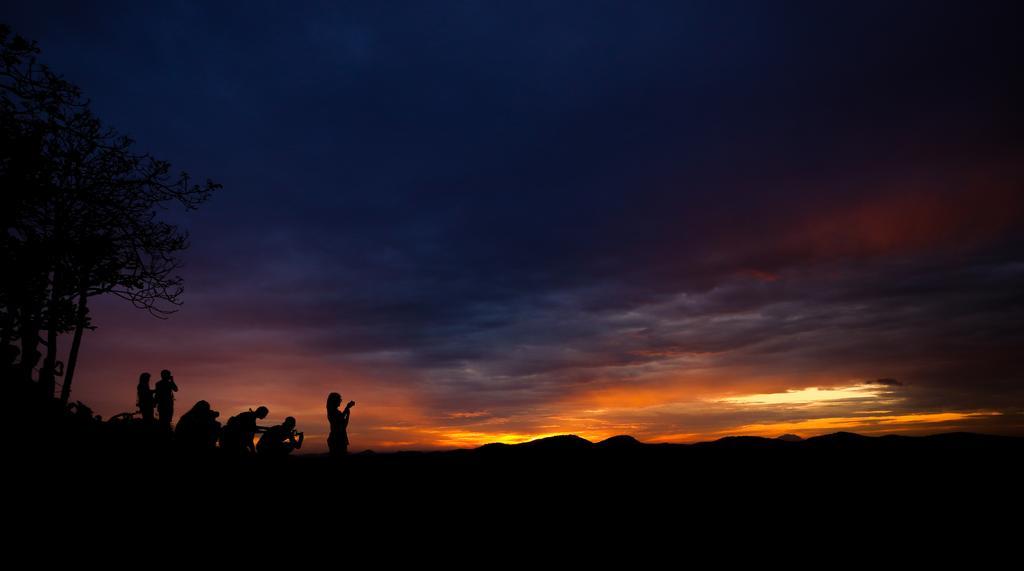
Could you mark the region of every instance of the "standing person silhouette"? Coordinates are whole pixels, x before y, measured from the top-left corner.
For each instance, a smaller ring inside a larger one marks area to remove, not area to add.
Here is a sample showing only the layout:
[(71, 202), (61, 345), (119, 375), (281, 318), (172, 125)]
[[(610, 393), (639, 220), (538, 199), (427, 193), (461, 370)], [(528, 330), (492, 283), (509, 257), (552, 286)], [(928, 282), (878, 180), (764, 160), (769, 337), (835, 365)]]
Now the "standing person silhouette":
[(328, 418), (330, 426), (330, 434), (328, 438), (328, 443), (330, 456), (336, 458), (344, 457), (347, 453), (349, 442), (347, 434), (347, 428), (350, 416), (350, 409), (355, 405), (355, 401), (350, 401), (346, 406), (344, 411), (339, 410), (342, 400), (342, 396), (338, 393), (334, 392), (329, 394), (326, 405)]
[(157, 382), (154, 388), (154, 395), (160, 426), (169, 430), (173, 416), (174, 404), (174, 397), (173, 393), (179, 391), (170, 371), (165, 369), (161, 371), (161, 380)]
[(151, 375), (147, 372), (142, 372), (139, 377), (139, 381), (137, 387), (137, 403), (142, 419), (147, 425), (152, 423), (153, 419), (154, 405), (154, 392), (150, 387), (150, 381)]

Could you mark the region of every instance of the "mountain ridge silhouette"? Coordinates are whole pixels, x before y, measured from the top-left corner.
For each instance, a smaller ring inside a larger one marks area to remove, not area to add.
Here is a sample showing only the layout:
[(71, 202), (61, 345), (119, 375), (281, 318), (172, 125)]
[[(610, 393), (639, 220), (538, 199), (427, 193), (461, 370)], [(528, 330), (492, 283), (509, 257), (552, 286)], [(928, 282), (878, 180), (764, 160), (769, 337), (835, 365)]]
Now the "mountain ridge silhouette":
[[(945, 444), (973, 445), (998, 443), (1005, 444), (1016, 442), (1024, 446), (1024, 437), (967, 432), (952, 432), (916, 436), (889, 434), (873, 436), (844, 431), (803, 438), (792, 434), (786, 434), (776, 437), (737, 435), (726, 436), (713, 440), (685, 443), (663, 442), (644, 442), (631, 435), (624, 434), (614, 436), (598, 441), (592, 441), (575, 434), (554, 435), (517, 443), (492, 442), (469, 448), (421, 451), (409, 450), (390, 452), (380, 452), (368, 449), (358, 454), (444, 454), (449, 453), (514, 451), (529, 450), (546, 452), (592, 450), (631, 450), (665, 448), (750, 449), (782, 449), (792, 447), (840, 448), (903, 445), (914, 443), (930, 445)], [(320, 454), (313, 453), (301, 456), (316, 456)]]

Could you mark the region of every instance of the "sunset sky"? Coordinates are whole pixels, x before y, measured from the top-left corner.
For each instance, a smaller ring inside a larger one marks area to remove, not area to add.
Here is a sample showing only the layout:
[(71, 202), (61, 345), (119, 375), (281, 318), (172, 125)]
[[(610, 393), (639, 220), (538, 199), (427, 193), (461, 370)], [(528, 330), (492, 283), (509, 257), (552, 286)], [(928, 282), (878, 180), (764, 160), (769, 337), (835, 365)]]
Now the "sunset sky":
[(86, 335), (73, 395), (106, 416), (133, 409), (138, 372), (169, 368), (179, 382), (178, 412), (204, 398), (226, 417), (262, 404), (270, 408), (270, 423), (295, 415), (313, 452), (326, 450), (324, 400), (331, 390), (357, 401), (350, 430), (353, 451), (452, 448), (570, 433), (594, 440), (627, 433), (648, 442), (691, 442), (731, 435), (928, 433), (961, 430), (1024, 435), (1024, 37), (1020, 2), (485, 2), (239, 3), (230, 9), (210, 2), (37, 2), (7, 5), (0, 20), (41, 45), (43, 61), (83, 88), (98, 115), (158, 157), (225, 187), (196, 213), (166, 213), (189, 229), (192, 247), (184, 255), (185, 306), (162, 322), (115, 298), (98, 301), (92, 312), (99, 329)]

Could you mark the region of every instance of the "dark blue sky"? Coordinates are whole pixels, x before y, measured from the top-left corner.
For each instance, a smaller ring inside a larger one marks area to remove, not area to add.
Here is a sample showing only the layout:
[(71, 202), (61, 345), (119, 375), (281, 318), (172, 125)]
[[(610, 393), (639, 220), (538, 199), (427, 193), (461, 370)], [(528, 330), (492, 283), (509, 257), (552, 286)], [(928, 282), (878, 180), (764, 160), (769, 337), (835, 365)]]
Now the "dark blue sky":
[[(100, 305), (79, 390), (108, 414), (129, 407), (130, 391), (116, 392), (140, 370), (175, 366), (194, 396), (226, 409), (269, 402), (281, 411), (308, 406), (311, 424), (325, 389), (339, 386), (365, 401), (362, 440), (379, 447), (453, 445), (505, 435), (632, 432), (650, 438), (689, 439), (732, 431), (823, 430), (836, 417), (861, 430), (958, 427), (980, 422), (995, 431), (1023, 431), (1022, 220), (1024, 126), (1019, 2), (583, 2), (245, 3), (230, 7), (208, 2), (33, 2), (4, 8), (2, 19), (43, 48), (42, 60), (82, 87), (100, 117), (175, 166), (225, 185), (208, 205), (180, 220), (192, 230), (185, 308), (165, 324), (111, 303)], [(860, 387), (867, 396), (771, 406), (722, 400), (750, 394), (801, 394), (808, 388)], [(898, 385), (867, 382), (896, 377)]]

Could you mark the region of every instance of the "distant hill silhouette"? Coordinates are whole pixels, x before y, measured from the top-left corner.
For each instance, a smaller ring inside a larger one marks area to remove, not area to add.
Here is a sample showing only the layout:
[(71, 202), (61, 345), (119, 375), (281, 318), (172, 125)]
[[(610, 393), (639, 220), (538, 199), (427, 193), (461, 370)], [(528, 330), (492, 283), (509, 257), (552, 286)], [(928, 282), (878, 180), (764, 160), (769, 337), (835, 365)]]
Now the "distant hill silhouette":
[(868, 450), (883, 452), (895, 450), (913, 451), (970, 450), (990, 450), (996, 448), (1005, 448), (1009, 450), (1021, 450), (1024, 445), (1024, 438), (961, 432), (921, 436), (884, 435), (880, 436), (867, 436), (850, 432), (837, 432), (804, 439), (796, 435), (788, 434), (773, 438), (753, 436), (728, 436), (716, 440), (689, 444), (661, 443), (644, 443), (629, 435), (620, 435), (595, 443), (575, 435), (558, 435), (516, 444), (493, 443), (469, 450), (431, 453), (437, 455), (480, 452), (520, 454), (524, 451), (549, 453), (556, 452), (572, 454), (585, 451), (595, 453), (650, 450), (674, 450), (682, 453), (687, 450), (743, 451), (786, 450), (853, 452)]
[(643, 444), (633, 437), (628, 435), (619, 435), (611, 437), (596, 444), (596, 447), (608, 449), (634, 449), (643, 446)]
[(542, 451), (566, 451), (587, 449), (593, 446), (593, 443), (581, 437), (574, 435), (561, 435), (538, 439), (515, 445), (514, 446), (518, 448)]

